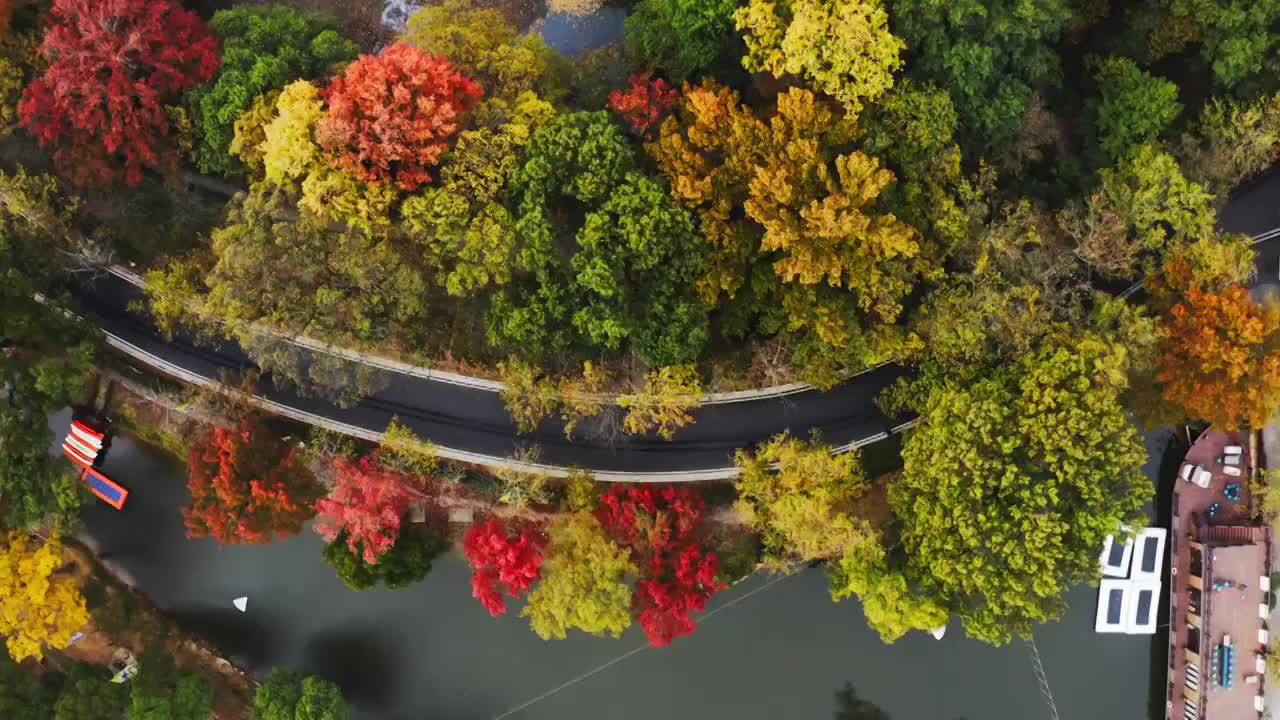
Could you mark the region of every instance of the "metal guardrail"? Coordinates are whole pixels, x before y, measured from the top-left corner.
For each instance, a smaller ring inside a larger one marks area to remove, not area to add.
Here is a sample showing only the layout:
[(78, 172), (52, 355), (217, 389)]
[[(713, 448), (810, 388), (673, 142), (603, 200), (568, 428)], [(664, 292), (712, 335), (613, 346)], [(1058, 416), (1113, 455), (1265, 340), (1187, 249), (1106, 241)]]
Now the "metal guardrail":
[[(385, 439), (385, 433), (337, 421), (258, 396), (241, 393), (227, 388), (216, 380), (195, 373), (155, 355), (106, 330), (101, 330), (109, 345), (154, 369), (193, 385), (236, 394), (245, 400), (271, 413), (335, 432), (377, 443)], [(595, 479), (608, 482), (674, 483), (732, 479), (741, 473), (738, 467), (730, 466), (700, 470), (639, 472), (591, 470)], [(489, 467), (539, 473), (558, 478), (566, 478), (574, 468), (523, 461), (446, 447), (433, 443), (433, 447), (438, 455), (447, 459)], [(916, 424), (917, 420), (912, 420), (832, 450), (839, 454), (883, 440)]]
[[(500, 392), (506, 388), (505, 383), (411, 364), (346, 348), (304, 336), (296, 336), (259, 326), (255, 331), (311, 351), (323, 353), (353, 362), (408, 376), (490, 392)], [(704, 394), (699, 400), (702, 405), (725, 404), (779, 398), (812, 390), (815, 386), (805, 383), (789, 383), (770, 387), (736, 391)], [(143, 278), (131, 270), (117, 265), (113, 265), (106, 268), (109, 273), (139, 288), (144, 287), (145, 283)], [(890, 363), (884, 362), (867, 368), (850, 375), (848, 379), (873, 371)], [(615, 402), (615, 397), (600, 396), (602, 401)]]

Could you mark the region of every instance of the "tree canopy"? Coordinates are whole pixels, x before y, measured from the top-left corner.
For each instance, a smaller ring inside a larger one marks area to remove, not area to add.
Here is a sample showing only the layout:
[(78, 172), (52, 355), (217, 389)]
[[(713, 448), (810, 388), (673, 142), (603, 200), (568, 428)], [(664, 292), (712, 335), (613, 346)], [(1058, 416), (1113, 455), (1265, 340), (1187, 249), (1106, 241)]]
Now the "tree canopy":
[(131, 186), (141, 181), (143, 169), (175, 170), (180, 142), (172, 111), (168, 107), (185, 91), (211, 78), (219, 66), (218, 41), (194, 12), (182, 9), (176, 0), (55, 0), (45, 20), (48, 26), (40, 52), (48, 65), (42, 74), (25, 89), (19, 109), (23, 125), (42, 145), (55, 147), (54, 158), (60, 169), (79, 184), (99, 184), (121, 179)]
[(921, 421), (904, 442), (902, 475), (889, 485), (889, 502), (901, 526), (900, 537), (906, 556), (905, 576), (963, 620), (968, 635), (999, 645), (1015, 634), (1028, 635), (1033, 624), (1057, 618), (1064, 612), (1063, 591), (1075, 584), (1098, 576), (1097, 547), (1124, 522), (1133, 522), (1151, 490), (1142, 469), (1147, 456), (1141, 440), (1119, 403), (1126, 381), (1124, 352), (1104, 338), (1084, 336), (1047, 340), (1033, 352), (965, 385), (944, 383), (930, 389), (919, 406)]
[(197, 150), (198, 164), (203, 171), (226, 175), (235, 173), (239, 168), (235, 157), (229, 152), (238, 118), (262, 95), (281, 88), (297, 79), (314, 79), (330, 73), (337, 64), (355, 59), (357, 53), (355, 45), (338, 34), (336, 21), (329, 17), (312, 13), (303, 13), (283, 5), (240, 5), (214, 13), (208, 28), (222, 44), (221, 66), (212, 84), (191, 92), (191, 100), (199, 110), (198, 121), (202, 140)]

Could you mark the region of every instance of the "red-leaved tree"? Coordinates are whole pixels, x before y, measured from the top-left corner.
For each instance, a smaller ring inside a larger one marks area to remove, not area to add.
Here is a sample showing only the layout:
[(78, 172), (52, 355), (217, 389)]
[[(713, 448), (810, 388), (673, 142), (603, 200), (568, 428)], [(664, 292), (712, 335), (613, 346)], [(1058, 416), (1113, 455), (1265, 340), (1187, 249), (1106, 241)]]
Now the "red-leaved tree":
[(696, 492), (686, 487), (618, 485), (603, 493), (595, 513), (602, 526), (619, 544), (628, 548), (643, 576), (636, 584), (632, 600), (633, 609), (652, 646), (664, 646), (676, 637), (692, 633), (695, 627), (691, 614), (701, 611), (712, 595), (726, 586), (715, 579), (719, 566), (716, 558), (699, 547), (705, 503)]
[(646, 75), (641, 74), (630, 77), (630, 86), (625, 90), (615, 90), (609, 96), (606, 108), (620, 115), (634, 136), (647, 138), (651, 130), (657, 127), (661, 120), (670, 113), (679, 95), (678, 89), (672, 87), (662, 78), (650, 79)]
[(335, 460), (333, 467), (335, 485), (328, 497), (318, 500), (315, 505), (318, 518), (314, 528), (327, 542), (331, 542), (343, 531), (347, 532), (347, 548), (354, 554), (360, 554), (366, 564), (373, 565), (394, 546), (398, 537), (402, 520), (413, 498), (404, 475), (379, 466), (375, 457), (366, 456), (355, 462), (342, 458)]
[(101, 184), (122, 177), (127, 184), (139, 183), (144, 168), (175, 169), (178, 157), (176, 131), (166, 106), (175, 103), (183, 92), (213, 77), (220, 60), (217, 41), (196, 13), (185, 10), (174, 0), (54, 0), (46, 19), (47, 32), (40, 50), (49, 67), (25, 89), (19, 106), (20, 122), (43, 146), (54, 146), (54, 159), (60, 169), (78, 184)]
[(455, 69), (447, 59), (404, 44), (393, 44), (375, 56), (364, 55), (348, 66), (344, 74), (333, 79), (325, 93), (328, 111), (318, 123), (315, 132), (318, 143), (334, 154), (336, 166), (372, 182), (392, 181), (409, 192), (431, 179), (427, 169), (436, 164), (462, 126), (463, 115), (476, 105), (483, 92), (478, 85)]
[(313, 514), (312, 504), (320, 492), (310, 472), (296, 459), (294, 449), (283, 442), (253, 415), (247, 415), (232, 429), (218, 427), (192, 446), (188, 456), (190, 504), (182, 510), (189, 537), (212, 537), (220, 543), (257, 544), (296, 534)]
[(512, 525), (500, 519), (490, 519), (483, 523), (472, 525), (464, 539), (463, 550), (473, 571), (472, 580), (473, 595), (494, 617), (506, 611), (504, 594), (513, 598), (521, 597), (540, 576), (545, 538), (538, 528), (529, 524)]
[(712, 595), (726, 586), (716, 581), (718, 565), (715, 555), (705, 554), (694, 545), (687, 545), (672, 554), (662, 574), (641, 579), (636, 584), (632, 600), (637, 620), (654, 647), (664, 646), (676, 637), (692, 633), (696, 627), (691, 614), (702, 611)]

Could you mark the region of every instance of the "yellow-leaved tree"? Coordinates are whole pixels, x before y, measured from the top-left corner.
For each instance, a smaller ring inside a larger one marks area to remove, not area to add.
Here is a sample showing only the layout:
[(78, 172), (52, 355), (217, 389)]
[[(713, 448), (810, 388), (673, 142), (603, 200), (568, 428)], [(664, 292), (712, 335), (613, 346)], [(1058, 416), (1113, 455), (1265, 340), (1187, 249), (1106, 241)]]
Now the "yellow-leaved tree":
[(29, 657), (43, 658), (44, 646), (62, 648), (68, 644), (73, 634), (90, 620), (85, 601), (72, 577), (54, 575), (63, 564), (61, 542), (56, 535), (35, 548), (26, 535), (15, 531), (10, 534), (6, 546), (0, 556), (0, 631), (10, 655), (17, 662)]

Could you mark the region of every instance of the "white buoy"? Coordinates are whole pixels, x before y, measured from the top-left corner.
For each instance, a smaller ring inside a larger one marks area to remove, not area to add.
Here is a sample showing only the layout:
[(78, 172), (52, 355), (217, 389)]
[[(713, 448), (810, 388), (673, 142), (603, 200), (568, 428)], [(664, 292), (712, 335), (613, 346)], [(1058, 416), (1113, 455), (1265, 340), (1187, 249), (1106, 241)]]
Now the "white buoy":
[(930, 631), (935, 639), (940, 640), (944, 637), (947, 628), (945, 624)]
[(240, 612), (245, 612), (247, 608), (247, 597), (239, 597), (233, 600), (233, 604)]

